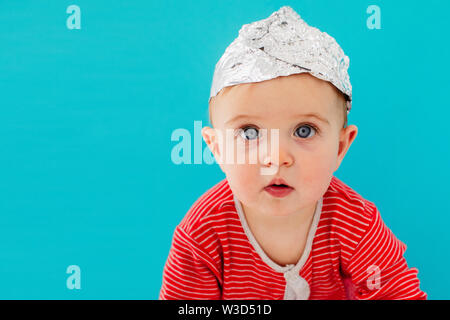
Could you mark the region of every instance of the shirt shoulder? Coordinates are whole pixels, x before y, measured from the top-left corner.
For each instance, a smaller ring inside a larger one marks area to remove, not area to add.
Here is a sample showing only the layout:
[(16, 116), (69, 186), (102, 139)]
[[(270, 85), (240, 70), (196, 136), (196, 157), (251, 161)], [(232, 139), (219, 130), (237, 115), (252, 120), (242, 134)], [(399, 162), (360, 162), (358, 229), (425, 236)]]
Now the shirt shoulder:
[(369, 228), (371, 223), (376, 215), (377, 209), (374, 203), (366, 199), (334, 175), (329, 186), (323, 197), (323, 201), (322, 214), (324, 222), (324, 228), (340, 240), (343, 250), (350, 254), (356, 247)]
[(235, 207), (233, 194), (226, 178), (209, 189), (195, 201), (177, 227), (191, 242), (190, 248), (193, 252), (194, 256), (207, 262), (215, 272), (220, 282), (222, 281), (220, 277), (223, 271), (223, 256), (225, 251), (230, 249), (229, 244), (229, 239), (238, 239), (245, 242), (245, 235)]
[(210, 247), (213, 241), (217, 244), (220, 237), (225, 237), (228, 232), (220, 232), (224, 230), (228, 231), (231, 227), (240, 225), (239, 218), (234, 203), (233, 194), (226, 178), (209, 189), (196, 200), (192, 205), (178, 226), (181, 228), (203, 247)]

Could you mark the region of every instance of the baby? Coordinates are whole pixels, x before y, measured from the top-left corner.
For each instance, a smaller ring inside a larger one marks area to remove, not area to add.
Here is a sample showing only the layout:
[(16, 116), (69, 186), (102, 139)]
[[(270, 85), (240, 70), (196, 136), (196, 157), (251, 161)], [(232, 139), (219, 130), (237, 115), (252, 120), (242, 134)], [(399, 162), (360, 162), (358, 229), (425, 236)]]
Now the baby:
[[(229, 46), (216, 66), (210, 97), (210, 122), (214, 128), (206, 127), (202, 130), (203, 138), (227, 177), (210, 189), (195, 202), (175, 230), (171, 249), (165, 266), (159, 299), (427, 299), (427, 294), (420, 290), (417, 269), (409, 268), (403, 256), (407, 246), (398, 240), (384, 223), (376, 206), (334, 176), (358, 131), (356, 126), (347, 124), (347, 115), (351, 108), (351, 87), (347, 72), (349, 60), (332, 37), (306, 24), (295, 11), (286, 5), (266, 19), (242, 26), (237, 39)], [(246, 161), (236, 161), (234, 153)]]

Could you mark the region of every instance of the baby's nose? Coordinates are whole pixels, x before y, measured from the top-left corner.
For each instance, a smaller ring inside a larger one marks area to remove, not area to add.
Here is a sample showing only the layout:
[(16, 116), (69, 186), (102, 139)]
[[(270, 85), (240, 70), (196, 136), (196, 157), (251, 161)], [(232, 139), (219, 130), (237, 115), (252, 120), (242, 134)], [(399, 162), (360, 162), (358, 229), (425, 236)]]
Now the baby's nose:
[(267, 154), (263, 161), (263, 165), (268, 166), (286, 166), (288, 167), (292, 165), (294, 161), (293, 157), (288, 148), (287, 144), (280, 141), (276, 142), (277, 143), (271, 143), (270, 150), (268, 150)]
[(281, 166), (285, 166), (289, 167), (293, 162), (291, 158), (289, 157), (280, 157), (279, 159), (275, 159), (277, 158), (273, 156), (268, 156), (264, 159), (263, 164), (266, 166), (275, 166), (279, 167)]

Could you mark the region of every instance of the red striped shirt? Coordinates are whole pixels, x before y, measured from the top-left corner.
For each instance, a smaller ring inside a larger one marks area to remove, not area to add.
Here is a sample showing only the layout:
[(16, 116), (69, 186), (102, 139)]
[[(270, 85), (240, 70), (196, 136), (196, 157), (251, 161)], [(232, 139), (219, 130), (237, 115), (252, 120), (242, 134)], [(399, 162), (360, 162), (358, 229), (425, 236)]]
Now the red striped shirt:
[[(309, 254), (298, 273), (308, 283), (310, 292), (308, 299), (427, 299), (427, 294), (419, 289), (418, 269), (409, 268), (403, 255), (407, 246), (396, 238), (389, 228), (385, 225), (375, 204), (366, 200), (334, 176), (323, 198), (318, 222), (313, 238)], [(226, 178), (206, 192), (196, 201), (174, 231), (172, 245), (164, 268), (159, 299), (189, 299), (202, 300), (211, 299), (258, 300), (262, 299), (275, 300), (284, 299), (287, 284), (283, 273), (275, 270), (264, 261), (250, 242), (236, 208), (232, 192)]]

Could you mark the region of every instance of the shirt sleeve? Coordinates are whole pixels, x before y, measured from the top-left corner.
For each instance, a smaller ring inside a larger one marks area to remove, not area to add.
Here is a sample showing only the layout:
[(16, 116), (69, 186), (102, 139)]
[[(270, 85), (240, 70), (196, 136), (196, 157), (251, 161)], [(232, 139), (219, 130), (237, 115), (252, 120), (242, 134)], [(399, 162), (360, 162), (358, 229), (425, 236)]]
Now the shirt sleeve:
[(403, 255), (406, 249), (406, 245), (396, 238), (389, 228), (384, 223), (377, 208), (373, 205), (370, 209), (373, 213), (373, 218), (370, 223), (367, 231), (358, 244), (351, 258), (345, 271), (349, 276), (349, 282), (351, 292), (350, 297), (359, 300), (414, 300), (419, 299), (423, 300), (427, 299), (427, 294), (420, 290), (418, 276), (417, 278), (418, 270), (415, 268), (409, 268)]
[(196, 241), (179, 226), (177, 226), (174, 233), (171, 248), (163, 271), (162, 286), (160, 291), (159, 300), (217, 300), (221, 299), (221, 293), (220, 284), (218, 280), (219, 271), (213, 260), (199, 245)]

